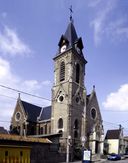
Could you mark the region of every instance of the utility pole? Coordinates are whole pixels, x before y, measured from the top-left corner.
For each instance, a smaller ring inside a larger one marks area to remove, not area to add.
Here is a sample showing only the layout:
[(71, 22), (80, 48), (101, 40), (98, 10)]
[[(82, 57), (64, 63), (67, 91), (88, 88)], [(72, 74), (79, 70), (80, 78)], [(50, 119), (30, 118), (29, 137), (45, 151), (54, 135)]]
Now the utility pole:
[(71, 137), (70, 134), (67, 138), (67, 144), (66, 157), (66, 163), (69, 163), (69, 156), (70, 152), (69, 154), (70, 144)]

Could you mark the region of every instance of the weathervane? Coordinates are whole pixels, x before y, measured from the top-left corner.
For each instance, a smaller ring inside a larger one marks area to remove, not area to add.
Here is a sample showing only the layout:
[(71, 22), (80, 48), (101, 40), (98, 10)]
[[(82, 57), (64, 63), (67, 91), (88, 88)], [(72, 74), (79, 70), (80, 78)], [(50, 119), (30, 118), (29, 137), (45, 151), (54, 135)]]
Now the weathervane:
[(69, 9), (70, 11), (70, 21), (72, 21), (72, 15), (73, 11), (72, 8), (72, 4)]

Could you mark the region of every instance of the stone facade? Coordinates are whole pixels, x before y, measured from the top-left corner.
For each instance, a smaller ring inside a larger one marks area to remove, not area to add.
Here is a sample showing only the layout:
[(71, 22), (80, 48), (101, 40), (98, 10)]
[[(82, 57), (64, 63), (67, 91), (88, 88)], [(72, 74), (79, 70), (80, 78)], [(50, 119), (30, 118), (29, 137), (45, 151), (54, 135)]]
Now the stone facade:
[(54, 83), (52, 89), (52, 105), (47, 108), (42, 108), (23, 101), (19, 97), (12, 118), (11, 131), (16, 130), (18, 134), (36, 135), (53, 134), (61, 133), (60, 143), (61, 145), (61, 151), (66, 152), (68, 138), (70, 137), (70, 151), (72, 154), (76, 147), (81, 146), (91, 149), (93, 154), (103, 153), (103, 132), (102, 117), (100, 111), (96, 94), (95, 87), (93, 87), (91, 94), (87, 95), (85, 85), (85, 66), (87, 62), (84, 56), (83, 51), (83, 45), (81, 37), (79, 38), (77, 35), (73, 22), (71, 21), (68, 26), (65, 34), (61, 36), (59, 43), (59, 47), (57, 55), (54, 58)]

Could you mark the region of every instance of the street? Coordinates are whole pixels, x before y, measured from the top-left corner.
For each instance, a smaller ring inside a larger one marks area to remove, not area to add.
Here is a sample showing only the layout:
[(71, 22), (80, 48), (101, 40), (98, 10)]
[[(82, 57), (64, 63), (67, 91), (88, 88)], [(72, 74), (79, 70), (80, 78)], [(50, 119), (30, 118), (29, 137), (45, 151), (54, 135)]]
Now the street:
[(120, 163), (128, 163), (128, 159), (124, 159), (126, 160), (113, 161), (109, 161), (107, 160), (103, 163), (111, 163), (115, 162)]
[[(128, 158), (126, 159), (115, 161), (104, 160), (93, 162), (96, 163), (116, 163), (114, 162), (119, 163), (128, 163)], [(76, 163), (82, 163), (82, 161), (75, 161), (77, 162), (73, 162)]]

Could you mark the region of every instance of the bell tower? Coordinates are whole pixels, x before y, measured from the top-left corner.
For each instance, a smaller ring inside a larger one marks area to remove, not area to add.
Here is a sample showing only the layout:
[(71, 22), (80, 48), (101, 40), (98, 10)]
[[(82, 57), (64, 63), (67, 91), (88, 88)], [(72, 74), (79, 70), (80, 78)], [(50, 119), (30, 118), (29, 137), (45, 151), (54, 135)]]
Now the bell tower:
[(72, 141), (74, 144), (80, 141), (80, 139), (82, 135), (82, 119), (85, 106), (85, 90), (84, 81), (85, 69), (85, 65), (87, 62), (84, 57), (82, 50), (83, 50), (83, 45), (82, 38), (77, 36), (73, 21), (71, 18), (70, 21), (66, 30), (65, 34), (62, 35), (59, 41), (58, 46), (58, 50), (57, 55), (53, 58), (54, 62), (54, 84), (52, 90), (52, 108), (51, 127), (51, 131), (54, 135), (56, 133), (60, 133), (62, 134), (61, 141), (62, 139), (61, 144), (65, 144), (67, 138), (70, 136)]

